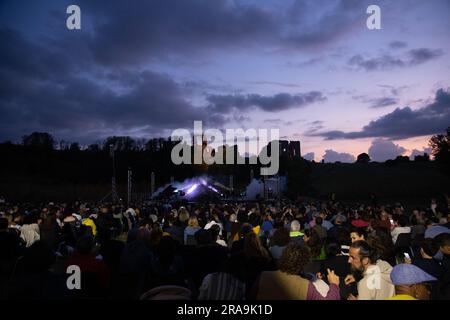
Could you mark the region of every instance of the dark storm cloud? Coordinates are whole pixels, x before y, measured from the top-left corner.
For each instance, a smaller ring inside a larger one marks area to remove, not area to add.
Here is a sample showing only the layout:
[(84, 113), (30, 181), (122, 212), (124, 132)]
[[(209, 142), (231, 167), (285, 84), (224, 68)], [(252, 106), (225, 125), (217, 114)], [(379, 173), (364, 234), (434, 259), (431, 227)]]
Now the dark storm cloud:
[(220, 115), (209, 115), (201, 108), (196, 108), (184, 99), (179, 87), (170, 78), (149, 72), (142, 72), (138, 77), (138, 83), (125, 93), (119, 94), (99, 85), (94, 81), (72, 77), (66, 79), (63, 86), (36, 82), (29, 90), (22, 90), (22, 97), (18, 99), (0, 99), (0, 113), (5, 116), (0, 121), (3, 131), (8, 131), (19, 135), (34, 130), (52, 131), (58, 136), (67, 134), (84, 136), (97, 135), (114, 130), (121, 132), (133, 132), (137, 134), (144, 134), (157, 131), (166, 128), (191, 127), (194, 120), (211, 120), (224, 122), (225, 118)]
[(445, 53), (441, 50), (433, 50), (426, 48), (420, 48), (408, 51), (406, 55), (402, 56), (393, 56), (389, 54), (384, 54), (380, 56), (371, 58), (366, 58), (359, 54), (351, 57), (348, 61), (348, 65), (367, 71), (391, 70), (396, 68), (409, 67), (413, 67), (441, 57)]
[(248, 45), (255, 44), (262, 40), (266, 34), (278, 28), (271, 13), (254, 6), (236, 6), (225, 0), (206, 1), (164, 0), (142, 1), (134, 1), (132, 6), (126, 2), (117, 0), (111, 1), (106, 5), (91, 1), (82, 2), (82, 6), (86, 8), (93, 20), (94, 35), (90, 40), (91, 47), (98, 61), (105, 64), (133, 64), (147, 61), (167, 55), (183, 55), (222, 47), (235, 46), (244, 43)]
[[(22, 31), (27, 28), (19, 11), (16, 29), (12, 18), (0, 28), (0, 139), (10, 139), (35, 130), (53, 132), (58, 138), (79, 136), (95, 138), (116, 132), (143, 134), (156, 134), (167, 128), (186, 127), (193, 120), (204, 120), (222, 124), (228, 121), (245, 121), (247, 115), (235, 114), (239, 111), (257, 109), (271, 112), (304, 106), (325, 99), (322, 93), (314, 91), (298, 94), (283, 93), (266, 96), (255, 94), (244, 94), (238, 91), (203, 85), (210, 108), (193, 105), (186, 92), (203, 86), (178, 83), (169, 76), (149, 70), (150, 61), (165, 59), (171, 62), (173, 57), (184, 57), (190, 64), (193, 58), (203, 62), (203, 57), (211, 53), (224, 52), (228, 49), (245, 50), (256, 48), (271, 52), (320, 48), (330, 44), (364, 25), (366, 1), (354, 0), (343, 0), (325, 4), (314, 1), (295, 1), (294, 7), (288, 6), (280, 11), (269, 11), (262, 6), (225, 0), (150, 0), (129, 2), (116, 0), (105, 2), (81, 0), (78, 3), (82, 9), (83, 31), (68, 31), (61, 23), (58, 10), (52, 13), (59, 27), (45, 29), (52, 31), (39, 37), (42, 30), (34, 32), (32, 23), (28, 27), (30, 32), (21, 33), (15, 30), (20, 26)], [(413, 53), (413, 59), (418, 63), (430, 58), (426, 51)], [(36, 16), (35, 20), (49, 22), (45, 16)], [(223, 94), (231, 91), (239, 93), (233, 96)]]
[(218, 121), (222, 123), (227, 120), (224, 115), (206, 113), (204, 108), (195, 107), (184, 98), (183, 88), (168, 76), (148, 71), (137, 72), (112, 70), (102, 72), (93, 66), (90, 73), (77, 73), (80, 64), (54, 46), (50, 51), (46, 46), (31, 43), (17, 32), (6, 29), (0, 29), (0, 42), (2, 46), (0, 52), (0, 112), (0, 139), (16, 138), (33, 130), (49, 131), (66, 136), (90, 136), (112, 131), (143, 133), (154, 132), (169, 127), (191, 126), (193, 120)]
[[(179, 83), (167, 76), (149, 70), (148, 62), (164, 59), (171, 61), (173, 56), (184, 56), (189, 62), (194, 57), (203, 61), (203, 55), (229, 48), (237, 49), (260, 48), (276, 51), (286, 49), (303, 49), (331, 43), (349, 31), (358, 21), (360, 1), (341, 0), (325, 6), (309, 0), (307, 10), (294, 12), (289, 5), (281, 11), (268, 10), (261, 6), (224, 0), (205, 1), (161, 0), (127, 2), (115, 0), (107, 3), (81, 0), (83, 32), (68, 31), (61, 23), (57, 4), (53, 5), (45, 19), (52, 27), (34, 32), (22, 32), (27, 28), (22, 25), (19, 33), (13, 18), (0, 26), (0, 139), (15, 139), (33, 130), (47, 131), (69, 138), (76, 136), (95, 137), (115, 132), (157, 133), (166, 128), (184, 126), (194, 119), (224, 124), (228, 121), (245, 121), (248, 117), (235, 113), (255, 108), (271, 112), (304, 106), (325, 99), (322, 93), (313, 91), (299, 94), (280, 93), (269, 96), (240, 93), (236, 88), (228, 90), (204, 84), (195, 88), (203, 87), (211, 108), (196, 106), (187, 98), (193, 86), (188, 83)], [(232, 90), (237, 96), (223, 95)], [(286, 19), (288, 15), (299, 18)], [(283, 83), (278, 85), (294, 87)]]
[(244, 121), (249, 118), (235, 112), (247, 111), (254, 107), (267, 111), (276, 111), (305, 106), (325, 99), (322, 93), (313, 91), (295, 95), (283, 93), (265, 97), (257, 94), (237, 95), (207, 95), (209, 106), (194, 106), (186, 97), (186, 86), (175, 81), (169, 76), (149, 71), (141, 71), (108, 67), (104, 68), (96, 66), (82, 47), (79, 51), (86, 57), (80, 62), (71, 53), (67, 54), (61, 44), (49, 48), (46, 42), (39, 44), (31, 42), (18, 32), (7, 29), (0, 29), (0, 80), (2, 84), (0, 88), (0, 139), (17, 138), (32, 131), (48, 131), (62, 138), (96, 139), (115, 132), (138, 135), (157, 134), (168, 128), (191, 127), (194, 120), (202, 120), (216, 127), (230, 121)]
[[(287, 15), (288, 19), (282, 19), (290, 23), (290, 33), (284, 37), (284, 41), (288, 43), (293, 47), (320, 47), (342, 37), (357, 28), (364, 23), (365, 16), (360, 14), (365, 11), (369, 2), (364, 0), (363, 1), (355, 0), (345, 0), (323, 3), (325, 2), (296, 0), (291, 8), (289, 8)], [(315, 17), (313, 23), (309, 23), (311, 17)]]
[(226, 113), (233, 109), (243, 111), (254, 108), (269, 112), (276, 112), (296, 108), (304, 107), (310, 104), (326, 100), (322, 93), (317, 91), (311, 91), (311, 92), (296, 94), (281, 93), (271, 96), (262, 96), (258, 94), (236, 95), (211, 95), (206, 98), (210, 104), (208, 108), (214, 112), (222, 113)]
[(371, 137), (385, 137), (393, 139), (400, 139), (426, 135), (430, 135), (444, 132), (450, 123), (450, 90), (446, 91), (440, 88), (436, 94), (434, 102), (420, 109), (413, 110), (409, 107), (401, 108), (397, 108), (392, 112), (387, 114), (376, 120), (372, 121), (360, 131), (353, 132), (333, 131), (324, 132), (316, 134), (312, 134), (312, 136), (322, 136), (329, 140), (336, 139), (353, 139)]
[(171, 56), (190, 57), (225, 49), (238, 49), (256, 47), (276, 51), (290, 49), (307, 49), (328, 45), (354, 30), (359, 24), (364, 23), (365, 1), (353, 0), (341, 0), (323, 5), (313, 1), (296, 1), (292, 6), (288, 6), (280, 12), (274, 10), (270, 11), (254, 4), (243, 4), (226, 0), (203, 1), (169, 0), (134, 1), (133, 5), (117, 0), (113, 0), (104, 5), (94, 1), (81, 1), (81, 5), (86, 13), (87, 19), (92, 22), (92, 34), (89, 38), (90, 46), (98, 62), (107, 65), (126, 65), (146, 62), (152, 59), (167, 59)]

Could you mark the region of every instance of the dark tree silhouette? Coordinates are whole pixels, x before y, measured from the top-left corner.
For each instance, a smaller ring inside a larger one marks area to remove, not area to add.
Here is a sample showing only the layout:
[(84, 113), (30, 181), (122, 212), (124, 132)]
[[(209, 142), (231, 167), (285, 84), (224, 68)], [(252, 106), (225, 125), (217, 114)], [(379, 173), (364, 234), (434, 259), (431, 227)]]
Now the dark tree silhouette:
[(433, 136), (430, 140), (429, 144), (432, 149), (432, 153), (434, 156), (436, 161), (440, 162), (444, 164), (450, 164), (450, 126), (447, 130), (445, 135), (443, 134)]
[(100, 150), (100, 146), (97, 144), (90, 144), (87, 148), (88, 151), (95, 152), (99, 152)]
[(76, 143), (71, 143), (69, 149), (72, 152), (80, 151), (80, 148), (79, 143), (78, 143), (74, 142)]
[(28, 135), (24, 135), (22, 138), (22, 144), (25, 146), (29, 147), (33, 147), (52, 150), (54, 148), (55, 142), (53, 136), (48, 133), (42, 132), (33, 132), (32, 134)]
[(358, 155), (357, 158), (356, 162), (359, 163), (369, 163), (371, 161), (370, 156), (366, 153), (362, 153)]

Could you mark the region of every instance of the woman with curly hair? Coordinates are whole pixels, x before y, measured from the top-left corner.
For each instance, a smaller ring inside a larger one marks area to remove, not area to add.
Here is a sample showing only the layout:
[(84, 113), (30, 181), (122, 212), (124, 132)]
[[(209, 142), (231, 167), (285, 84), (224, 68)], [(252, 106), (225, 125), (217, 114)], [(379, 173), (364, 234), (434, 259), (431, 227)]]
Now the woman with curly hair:
[(328, 269), (328, 275), (329, 289), (327, 293), (321, 293), (317, 290), (312, 281), (308, 280), (299, 275), (303, 273), (304, 267), (311, 259), (311, 253), (308, 247), (296, 242), (291, 242), (283, 252), (279, 262), (279, 270), (275, 271), (268, 271), (262, 272), (251, 292), (250, 297), (259, 300), (340, 300), (339, 287), (339, 277), (335, 275), (334, 271)]

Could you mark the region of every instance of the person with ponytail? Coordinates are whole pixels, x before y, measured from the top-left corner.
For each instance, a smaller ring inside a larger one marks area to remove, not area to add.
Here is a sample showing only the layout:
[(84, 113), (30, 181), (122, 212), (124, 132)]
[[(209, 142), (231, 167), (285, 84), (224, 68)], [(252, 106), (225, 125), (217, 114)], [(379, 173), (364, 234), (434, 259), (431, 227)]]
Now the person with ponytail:
[(365, 241), (360, 240), (352, 243), (349, 253), (349, 259), (348, 261), (351, 266), (352, 271), (362, 273), (362, 278), (357, 285), (358, 293), (357, 297), (350, 295), (348, 299), (351, 300), (383, 300), (394, 296), (395, 292), (395, 288), (390, 278), (392, 267), (390, 264), (385, 261), (380, 259), (380, 253), (376, 249), (372, 247)]

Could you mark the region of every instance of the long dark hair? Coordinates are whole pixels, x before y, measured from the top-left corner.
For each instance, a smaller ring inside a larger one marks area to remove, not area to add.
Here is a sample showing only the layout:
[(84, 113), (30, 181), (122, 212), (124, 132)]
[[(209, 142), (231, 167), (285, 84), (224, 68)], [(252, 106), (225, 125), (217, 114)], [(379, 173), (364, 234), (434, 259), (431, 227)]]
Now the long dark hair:
[(380, 258), (379, 253), (377, 249), (369, 245), (369, 243), (363, 240), (354, 241), (351, 245), (352, 248), (359, 249), (359, 254), (361, 258), (361, 260), (364, 258), (368, 258), (371, 264), (375, 264), (378, 259)]
[(391, 264), (395, 259), (395, 255), (394, 246), (390, 234), (383, 228), (376, 228), (374, 233), (370, 234), (367, 238), (367, 242), (372, 248), (376, 250), (378, 254), (378, 258), (387, 261)]
[(317, 258), (320, 256), (323, 245), (323, 242), (316, 231), (312, 229), (308, 229), (306, 230), (305, 231), (305, 235), (309, 238), (307, 242), (306, 243), (308, 247), (309, 247), (311, 251), (311, 255), (313, 259)]

